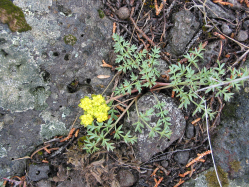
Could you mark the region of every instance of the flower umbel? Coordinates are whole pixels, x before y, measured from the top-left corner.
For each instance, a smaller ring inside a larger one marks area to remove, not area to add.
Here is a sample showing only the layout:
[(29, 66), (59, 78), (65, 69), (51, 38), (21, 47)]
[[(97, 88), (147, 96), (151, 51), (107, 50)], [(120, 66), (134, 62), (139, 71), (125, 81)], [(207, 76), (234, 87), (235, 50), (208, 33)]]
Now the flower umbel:
[(110, 107), (108, 107), (104, 98), (102, 95), (92, 95), (92, 99), (86, 96), (86, 97), (80, 100), (81, 101), (79, 105), (78, 106), (84, 109), (84, 115), (80, 116), (81, 124), (85, 126), (92, 124), (92, 123), (95, 117), (96, 118), (98, 122), (102, 122), (108, 119), (108, 112), (110, 109)]

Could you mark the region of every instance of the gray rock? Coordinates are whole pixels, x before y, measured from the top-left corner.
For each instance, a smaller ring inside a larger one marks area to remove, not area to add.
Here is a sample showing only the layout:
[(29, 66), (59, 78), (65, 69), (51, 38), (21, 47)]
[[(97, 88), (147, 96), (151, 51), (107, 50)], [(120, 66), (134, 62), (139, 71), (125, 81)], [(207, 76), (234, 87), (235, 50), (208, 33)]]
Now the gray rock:
[(193, 126), (190, 122), (189, 125), (188, 123), (186, 129), (186, 133), (185, 133), (187, 138), (192, 139), (190, 138), (194, 137), (194, 124)]
[(246, 20), (245, 22), (244, 20), (243, 27), (245, 30), (249, 29), (249, 20)]
[[(54, 1), (50, 0), (14, 0), (13, 3), (20, 7), (23, 11), (28, 24), (32, 27), (32, 30), (24, 33), (12, 33), (6, 24), (0, 23), (0, 104), (0, 163), (1, 167), (0, 172), (0, 178), (11, 176), (17, 174), (23, 175), (26, 165), (25, 160), (18, 160), (12, 161), (11, 158), (18, 158), (29, 155), (34, 151), (37, 146), (42, 143), (44, 139), (49, 139), (55, 135), (68, 135), (68, 129), (72, 124), (78, 114), (83, 112), (77, 106), (82, 98), (87, 95), (89, 96), (93, 93), (99, 94), (103, 92), (113, 75), (110, 69), (101, 67), (102, 59), (107, 59), (109, 50), (112, 48), (112, 22), (106, 18), (101, 19), (98, 12), (103, 6), (99, 0), (91, 0), (86, 1), (78, 0), (73, 1), (61, 0)], [(71, 34), (78, 39), (74, 45), (68, 45), (63, 41), (64, 36)], [(110, 75), (109, 79), (98, 79), (97, 75)], [(111, 92), (111, 87), (107, 90), (107, 94)]]
[(51, 187), (51, 181), (46, 180), (42, 180), (38, 182), (37, 183), (37, 187)]
[(128, 8), (126, 7), (122, 7), (115, 12), (118, 16), (120, 19), (124, 20), (129, 18), (130, 14), (130, 12)]
[(228, 0), (227, 2), (234, 4), (232, 5), (234, 6), (229, 6), (229, 8), (237, 10), (239, 10), (243, 9), (243, 6), (239, 1), (235, 0)]
[(179, 151), (181, 152), (177, 152), (174, 157), (175, 161), (177, 161), (179, 164), (186, 165), (188, 161), (189, 157), (189, 152), (187, 151), (182, 152), (184, 151)]
[(187, 45), (190, 41), (196, 32), (198, 31), (200, 24), (196, 19), (195, 17), (190, 11), (186, 10), (182, 10), (182, 11), (175, 13), (173, 16), (174, 27), (171, 29), (169, 39), (169, 43), (167, 47), (166, 48), (167, 52), (168, 52), (174, 55), (178, 56), (183, 54)]
[(227, 24), (223, 23), (221, 28), (223, 33), (227, 35), (230, 35), (232, 32), (232, 30)]
[(165, 160), (163, 160), (162, 162), (161, 160), (161, 165), (165, 168), (167, 168), (169, 164), (169, 162)]
[(133, 185), (136, 181), (136, 180), (133, 174), (128, 170), (122, 169), (120, 170), (119, 170), (117, 174), (117, 178), (121, 187), (129, 187)]
[(240, 30), (236, 38), (237, 40), (242, 42), (248, 39), (248, 31)]
[(234, 14), (230, 11), (232, 10), (222, 8), (222, 7), (217, 4), (213, 3), (211, 0), (207, 0), (206, 2), (206, 6), (207, 16), (210, 18), (222, 18), (227, 19), (231, 21), (233, 21), (235, 18)]
[(29, 170), (27, 176), (28, 180), (35, 181), (39, 181), (43, 179), (47, 179), (48, 178), (48, 174), (50, 171), (50, 169), (48, 165), (47, 165), (41, 164), (43, 165), (31, 165), (29, 166)]
[[(160, 138), (158, 134), (153, 138), (149, 138), (149, 134), (150, 132), (148, 128), (144, 128), (141, 133), (135, 131), (135, 126), (131, 125), (138, 121), (137, 111), (134, 108), (130, 110), (129, 114), (129, 118), (126, 118), (124, 124), (123, 128), (126, 132), (130, 130), (132, 135), (136, 135), (138, 139), (136, 144), (134, 144), (134, 148), (137, 158), (143, 162), (147, 161), (155, 154), (164, 150), (183, 135), (186, 124), (184, 117), (180, 109), (175, 104), (173, 98), (167, 97), (163, 94), (155, 94), (157, 98), (160, 102), (163, 102), (167, 105), (162, 109), (170, 111), (167, 116), (171, 118), (170, 123), (173, 125), (169, 126), (171, 128), (172, 134), (169, 141), (167, 138)], [(149, 109), (154, 107), (157, 103), (157, 101), (152, 93), (148, 93), (140, 98), (137, 103), (138, 107), (138, 112), (145, 113), (145, 111)], [(149, 122), (150, 126), (154, 127), (159, 118), (154, 115), (150, 116), (150, 120)]]
[(220, 46), (220, 41), (216, 41), (212, 42), (208, 43), (208, 44), (205, 48), (204, 54), (204, 58), (202, 59), (203, 63), (200, 63), (199, 67), (200, 69), (207, 65), (209, 63), (216, 63), (216, 60), (219, 54)]

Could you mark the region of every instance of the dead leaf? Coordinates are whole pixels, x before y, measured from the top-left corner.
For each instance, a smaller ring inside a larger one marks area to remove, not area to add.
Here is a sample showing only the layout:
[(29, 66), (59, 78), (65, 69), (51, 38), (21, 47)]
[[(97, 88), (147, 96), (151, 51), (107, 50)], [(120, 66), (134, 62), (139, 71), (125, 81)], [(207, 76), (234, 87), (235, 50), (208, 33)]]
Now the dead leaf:
[(101, 79), (105, 79), (110, 77), (110, 75), (98, 75), (97, 78)]

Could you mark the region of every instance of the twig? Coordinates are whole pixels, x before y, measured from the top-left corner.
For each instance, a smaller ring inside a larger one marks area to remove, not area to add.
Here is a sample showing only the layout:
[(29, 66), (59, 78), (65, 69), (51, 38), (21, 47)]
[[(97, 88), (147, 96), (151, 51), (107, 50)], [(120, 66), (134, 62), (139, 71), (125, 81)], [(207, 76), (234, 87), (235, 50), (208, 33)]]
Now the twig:
[(50, 147), (48, 146), (52, 146), (49, 144), (47, 145), (46, 146), (41, 148), (37, 150), (33, 153), (32, 154), (30, 157), (32, 159), (33, 156), (38, 152), (44, 149), (45, 148)]
[(186, 181), (180, 179), (178, 183), (175, 185), (174, 186), (174, 187), (178, 187)]
[(133, 35), (133, 33), (130, 33), (132, 32), (128, 30), (127, 27), (121, 24), (118, 24), (121, 26), (128, 32), (137, 43), (139, 43), (138, 39), (134, 37), (136, 36)]
[(142, 34), (143, 37), (153, 46), (157, 45), (140, 29), (135, 22), (131, 16), (130, 19), (136, 30), (141, 34)]
[[(238, 64), (242, 59), (243, 61), (243, 59), (249, 52), (249, 48), (244, 54), (231, 65), (231, 69), (232, 68)], [(227, 70), (226, 74), (228, 72)]]
[[(140, 15), (146, 0), (143, 0), (142, 6), (138, 15), (138, 17), (136, 21), (136, 24), (138, 22)], [(133, 36), (135, 31), (135, 28), (133, 29), (132, 34), (131, 36)], [(137, 5), (134, 11), (136, 11)], [(130, 43), (131, 43), (131, 39), (130, 39)], [(132, 15), (130, 16), (131, 19)], [(137, 4), (138, 5), (139, 3)], [(134, 21), (134, 20), (133, 20)], [(135, 22), (134, 22), (135, 23)]]
[(185, 166), (188, 167), (195, 163), (196, 162), (200, 161), (202, 157), (206, 155), (211, 153), (213, 151), (209, 150), (201, 154), (197, 154), (198, 156), (198, 157), (191, 161)]

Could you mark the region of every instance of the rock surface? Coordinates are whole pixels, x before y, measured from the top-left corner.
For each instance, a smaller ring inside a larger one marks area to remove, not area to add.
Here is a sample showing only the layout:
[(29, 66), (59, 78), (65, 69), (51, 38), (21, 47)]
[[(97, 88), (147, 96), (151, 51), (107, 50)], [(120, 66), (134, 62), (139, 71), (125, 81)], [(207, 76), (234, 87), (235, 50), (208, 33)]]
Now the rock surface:
[(223, 33), (227, 35), (230, 35), (232, 33), (232, 29), (230, 28), (228, 24), (223, 23), (221, 28)]
[(196, 32), (198, 31), (200, 24), (196, 19), (195, 17), (190, 11), (186, 10), (182, 10), (182, 11), (175, 13), (173, 16), (174, 27), (171, 29), (169, 39), (169, 43), (167, 47), (166, 46), (166, 51), (174, 55), (178, 56), (183, 54), (187, 45), (190, 41)]
[[(14, 0), (13, 3), (21, 8), (25, 15), (27, 23), (32, 26), (32, 30), (20, 33), (15, 33), (11, 32), (7, 24), (0, 23), (0, 125), (0, 178), (23, 174), (26, 164), (24, 160), (16, 160), (12, 161), (11, 158), (19, 158), (29, 155), (35, 150), (36, 146), (56, 135), (66, 135), (69, 128), (75, 119), (78, 113), (82, 111), (77, 105), (82, 97), (94, 93), (102, 93), (112, 76), (110, 69), (101, 67), (102, 59), (107, 60), (109, 51), (112, 47), (112, 22), (106, 18), (100, 19), (98, 10), (102, 8), (102, 3), (98, 0), (85, 1), (77, 0), (73, 1), (61, 0)], [(63, 37), (71, 35), (78, 39), (70, 43), (66, 44)], [(110, 79), (98, 79), (97, 76), (100, 75), (110, 75)], [(111, 92), (110, 88), (107, 92)]]
[(207, 12), (207, 16), (210, 18), (222, 18), (227, 19), (232, 21), (235, 20), (235, 17), (232, 12), (228, 9), (223, 8), (217, 4), (213, 3), (211, 0), (207, 0), (206, 3), (207, 9), (206, 7)]
[(243, 42), (248, 39), (248, 31), (242, 30), (240, 30), (236, 38), (238, 39), (236, 40)]
[[(183, 134), (185, 129), (186, 123), (183, 115), (181, 110), (177, 107), (172, 98), (167, 97), (163, 94), (155, 94), (157, 98), (160, 102), (163, 102), (167, 105), (162, 109), (170, 111), (167, 116), (171, 118), (170, 123), (173, 125), (169, 126), (171, 128), (172, 134), (169, 141), (167, 138), (161, 138), (161, 140), (159, 135), (153, 138), (149, 138), (149, 132), (150, 132), (147, 128), (143, 128), (142, 133), (136, 132), (135, 134), (135, 128), (132, 124), (138, 121), (137, 111), (134, 108), (130, 110), (129, 114), (129, 118), (125, 119), (124, 127), (123, 127), (126, 132), (130, 130), (132, 135), (136, 135), (138, 138), (137, 142), (134, 146), (135, 153), (138, 159), (139, 159), (143, 162), (147, 161), (155, 154), (159, 152), (163, 151), (169, 146), (176, 140), (180, 138)], [(145, 113), (146, 110), (154, 107), (157, 103), (157, 101), (153, 94), (149, 93), (140, 98), (137, 103), (138, 111), (139, 112)], [(159, 118), (160, 117), (156, 117), (154, 113), (150, 118), (150, 123), (149, 121), (150, 126), (154, 127)]]
[(136, 181), (134, 175), (129, 170), (121, 169), (117, 174), (117, 176), (119, 183), (121, 187), (129, 187), (133, 185)]
[(50, 171), (49, 165), (31, 165), (30, 164), (29, 169), (27, 176), (28, 180), (35, 181), (39, 181), (43, 179), (47, 179), (48, 178), (48, 174)]

